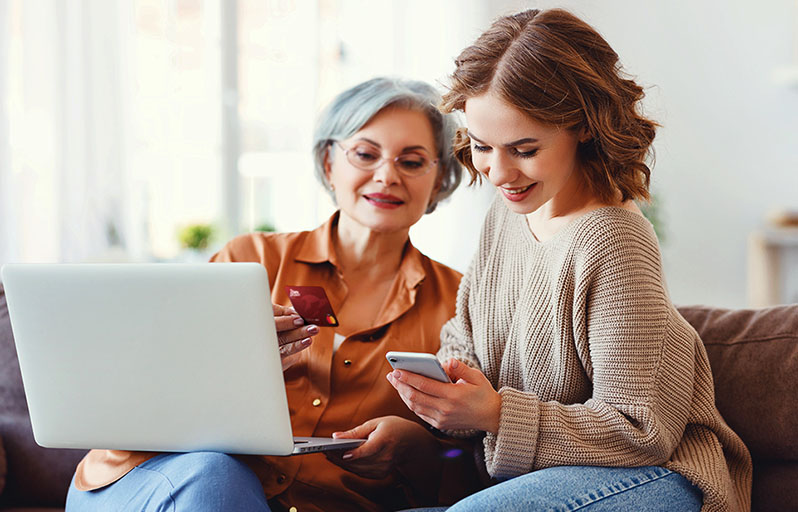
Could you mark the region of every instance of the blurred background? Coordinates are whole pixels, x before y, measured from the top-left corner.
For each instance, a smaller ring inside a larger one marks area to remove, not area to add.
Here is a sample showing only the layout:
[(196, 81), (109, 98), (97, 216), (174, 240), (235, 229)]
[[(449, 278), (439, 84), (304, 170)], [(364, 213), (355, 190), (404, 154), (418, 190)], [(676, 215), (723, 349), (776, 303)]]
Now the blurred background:
[[(312, 230), (334, 211), (334, 205), (313, 177), (310, 148), (316, 114), (337, 92), (376, 75), (392, 75), (426, 80), (444, 89), (456, 55), (498, 16), (526, 8), (565, 7), (595, 26), (619, 54), (625, 70), (647, 89), (644, 111), (662, 125), (655, 142), (656, 162), (652, 173), (654, 201), (646, 210), (660, 233), (666, 279), (674, 303), (740, 307), (798, 301), (798, 7), (797, 0), (726, 0), (641, 2), (633, 0), (526, 1), (490, 0), (0, 0), (0, 262), (202, 261), (234, 235), (254, 230)], [(412, 241), (427, 255), (463, 271), (468, 266), (492, 192), (488, 185), (462, 189), (411, 230)]]

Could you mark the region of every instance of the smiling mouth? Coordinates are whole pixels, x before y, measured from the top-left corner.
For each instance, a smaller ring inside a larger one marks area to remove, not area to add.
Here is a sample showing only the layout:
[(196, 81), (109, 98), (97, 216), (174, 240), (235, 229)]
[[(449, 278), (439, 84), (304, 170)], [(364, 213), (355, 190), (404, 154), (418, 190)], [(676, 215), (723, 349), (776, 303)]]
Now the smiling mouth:
[(524, 187), (515, 188), (511, 188), (503, 187), (502, 188), (504, 192), (510, 195), (516, 195), (521, 194), (525, 192), (537, 183), (533, 183)]
[(403, 204), (405, 202), (397, 199), (388, 199), (383, 197), (368, 195), (363, 196), (368, 200), (373, 202), (386, 204), (399, 205)]

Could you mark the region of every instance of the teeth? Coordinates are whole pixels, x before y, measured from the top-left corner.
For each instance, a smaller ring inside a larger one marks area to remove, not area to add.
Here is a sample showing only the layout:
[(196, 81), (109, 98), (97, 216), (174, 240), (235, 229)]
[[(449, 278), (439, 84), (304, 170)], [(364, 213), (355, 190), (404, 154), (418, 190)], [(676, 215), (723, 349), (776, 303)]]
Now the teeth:
[(369, 200), (377, 202), (395, 204), (399, 204), (402, 202), (400, 201), (391, 201), (383, 199), (371, 197), (372, 196), (367, 196)]
[(517, 188), (512, 189), (503, 187), (503, 188), (508, 194), (515, 195), (525, 192), (534, 185), (534, 183), (525, 187)]

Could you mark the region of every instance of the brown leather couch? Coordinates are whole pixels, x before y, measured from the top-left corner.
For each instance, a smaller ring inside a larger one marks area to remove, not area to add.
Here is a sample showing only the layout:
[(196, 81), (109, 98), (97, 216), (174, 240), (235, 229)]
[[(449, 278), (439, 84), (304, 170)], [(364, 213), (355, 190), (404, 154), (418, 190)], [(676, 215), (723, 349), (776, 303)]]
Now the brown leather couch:
[[(683, 307), (679, 310), (701, 335), (709, 355), (715, 381), (718, 407), (729, 424), (742, 438), (750, 449), (754, 462), (753, 511), (778, 511), (795, 510), (798, 505), (798, 304), (758, 310), (728, 310), (705, 307)], [(62, 509), (73, 470), (85, 451), (40, 448), (33, 440), (3, 290), (0, 282), (0, 510), (35, 510)]]

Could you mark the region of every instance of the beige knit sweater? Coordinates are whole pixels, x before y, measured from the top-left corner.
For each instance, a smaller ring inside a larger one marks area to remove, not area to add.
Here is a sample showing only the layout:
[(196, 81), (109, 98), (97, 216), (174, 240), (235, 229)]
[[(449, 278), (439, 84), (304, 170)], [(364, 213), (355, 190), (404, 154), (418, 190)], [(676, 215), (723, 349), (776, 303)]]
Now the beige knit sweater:
[(750, 511), (752, 467), (750, 455), (739, 437), (727, 426), (715, 406), (712, 376), (703, 344), (697, 334), (671, 304), (664, 285), (657, 239), (649, 222), (635, 212), (613, 207), (601, 208), (578, 218), (545, 242), (535, 240), (523, 216), (512, 213), (497, 198), (485, 221), (478, 252), (459, 288), (456, 317), (443, 326), (439, 360), (454, 357), (482, 370), (501, 395), (502, 402), (498, 435), (487, 433), (483, 441), (486, 467), (492, 477), (511, 477), (548, 467), (568, 465), (620, 466), (661, 465), (685, 476), (704, 492), (704, 511)]

